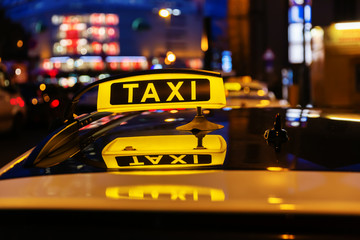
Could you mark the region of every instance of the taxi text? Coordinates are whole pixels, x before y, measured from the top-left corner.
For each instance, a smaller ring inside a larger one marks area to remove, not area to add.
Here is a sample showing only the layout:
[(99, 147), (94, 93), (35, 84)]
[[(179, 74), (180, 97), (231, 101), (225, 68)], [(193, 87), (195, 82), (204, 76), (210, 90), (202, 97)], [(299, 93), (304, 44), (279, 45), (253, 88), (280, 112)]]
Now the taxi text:
[(148, 156), (150, 155), (134, 156), (121, 156), (115, 157), (117, 162), (120, 167), (129, 166), (155, 165), (167, 165), (184, 164), (188, 165), (205, 164), (211, 164), (211, 155), (201, 154), (203, 155), (179, 155), (171, 154), (169, 155), (155, 155)]
[(111, 86), (111, 95), (110, 102), (112, 105), (129, 104), (157, 103), (176, 102), (206, 101), (210, 100), (210, 84), (208, 79), (177, 79), (175, 80), (154, 80), (148, 81), (113, 83)]

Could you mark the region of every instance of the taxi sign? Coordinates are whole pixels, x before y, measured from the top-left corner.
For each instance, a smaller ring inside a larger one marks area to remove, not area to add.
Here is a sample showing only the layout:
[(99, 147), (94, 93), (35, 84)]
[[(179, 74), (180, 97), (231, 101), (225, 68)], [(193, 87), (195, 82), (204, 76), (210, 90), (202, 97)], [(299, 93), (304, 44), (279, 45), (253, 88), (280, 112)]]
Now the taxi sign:
[(166, 71), (162, 70), (154, 71), (148, 71), (130, 76), (118, 78), (117, 77), (108, 79), (99, 84), (97, 104), (97, 110), (103, 112), (120, 112), (137, 111), (153, 109), (184, 108), (195, 108), (199, 106), (206, 108), (222, 108), (226, 103), (223, 81), (220, 74), (213, 72), (189, 70), (171, 70), (167, 69)]
[(102, 156), (107, 167), (111, 169), (131, 169), (166, 168), (184, 168), (204, 166), (210, 166), (223, 165), (226, 153), (226, 143), (222, 136), (218, 135), (207, 135), (203, 140), (204, 149), (196, 149), (197, 143), (197, 138), (191, 135), (162, 135), (160, 136), (152, 136), (130, 137), (117, 138), (104, 147), (102, 152)]

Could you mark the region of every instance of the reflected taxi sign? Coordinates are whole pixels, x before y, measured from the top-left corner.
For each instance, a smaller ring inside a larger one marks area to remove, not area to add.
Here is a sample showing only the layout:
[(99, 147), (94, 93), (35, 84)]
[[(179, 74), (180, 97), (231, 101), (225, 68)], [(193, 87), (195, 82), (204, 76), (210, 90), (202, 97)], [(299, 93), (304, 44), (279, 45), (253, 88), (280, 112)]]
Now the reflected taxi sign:
[(117, 138), (104, 147), (102, 152), (102, 156), (107, 167), (113, 169), (134, 169), (169, 168), (184, 168), (204, 166), (210, 166), (223, 165), (226, 153), (226, 143), (222, 136), (218, 135), (208, 135), (204, 137), (203, 142), (205, 149), (194, 149), (197, 145), (197, 137), (190, 135), (161, 135), (159, 136), (152, 136), (130, 137)]
[(223, 81), (220, 74), (214, 72), (187, 70), (168, 70), (166, 71), (148, 71), (144, 73), (120, 78), (114, 78), (104, 81), (99, 84), (97, 107), (98, 111), (122, 112), (131, 111), (137, 111), (153, 109), (176, 108), (195, 108), (199, 106), (206, 108), (222, 108), (226, 103)]

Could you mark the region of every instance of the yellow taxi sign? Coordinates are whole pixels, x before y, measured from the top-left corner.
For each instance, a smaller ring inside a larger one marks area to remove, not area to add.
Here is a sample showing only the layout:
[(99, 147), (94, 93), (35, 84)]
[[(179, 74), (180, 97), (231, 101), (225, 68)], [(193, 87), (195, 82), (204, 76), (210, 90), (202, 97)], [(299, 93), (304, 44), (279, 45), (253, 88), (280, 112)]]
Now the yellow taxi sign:
[(137, 111), (153, 109), (184, 108), (195, 108), (199, 106), (206, 108), (220, 108), (226, 105), (226, 101), (223, 80), (220, 74), (214, 72), (187, 70), (175, 70), (172, 72), (168, 70), (164, 71), (149, 71), (144, 74), (135, 75), (127, 77), (110, 79), (99, 84), (97, 107), (97, 111), (116, 112), (120, 112)]
[(197, 145), (197, 138), (191, 135), (162, 135), (160, 136), (151, 136), (131, 137), (117, 138), (104, 147), (102, 152), (102, 156), (107, 167), (111, 169), (134, 169), (169, 168), (184, 168), (205, 166), (223, 165), (226, 153), (226, 143), (222, 136), (218, 135), (208, 135), (204, 137), (203, 142), (204, 149), (195, 149)]

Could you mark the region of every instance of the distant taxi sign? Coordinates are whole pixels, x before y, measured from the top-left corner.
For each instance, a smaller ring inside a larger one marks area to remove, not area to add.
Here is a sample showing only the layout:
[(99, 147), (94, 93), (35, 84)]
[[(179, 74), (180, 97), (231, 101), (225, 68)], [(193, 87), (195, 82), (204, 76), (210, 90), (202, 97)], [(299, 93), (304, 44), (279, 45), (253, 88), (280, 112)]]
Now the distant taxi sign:
[(129, 169), (170, 168), (187, 168), (191, 167), (223, 165), (226, 153), (226, 141), (219, 135), (208, 135), (204, 137), (204, 149), (194, 149), (197, 145), (197, 137), (190, 135), (162, 135), (160, 136), (152, 136), (130, 137), (117, 138), (104, 147), (102, 153), (103, 158), (107, 167), (113, 169)]
[(223, 80), (219, 74), (214, 72), (187, 70), (176, 70), (168, 71), (149, 71), (136, 75), (136, 74), (126, 77), (108, 79), (99, 84), (97, 107), (98, 111), (120, 112), (170, 108), (195, 108), (199, 106), (206, 108), (221, 108), (226, 104)]

